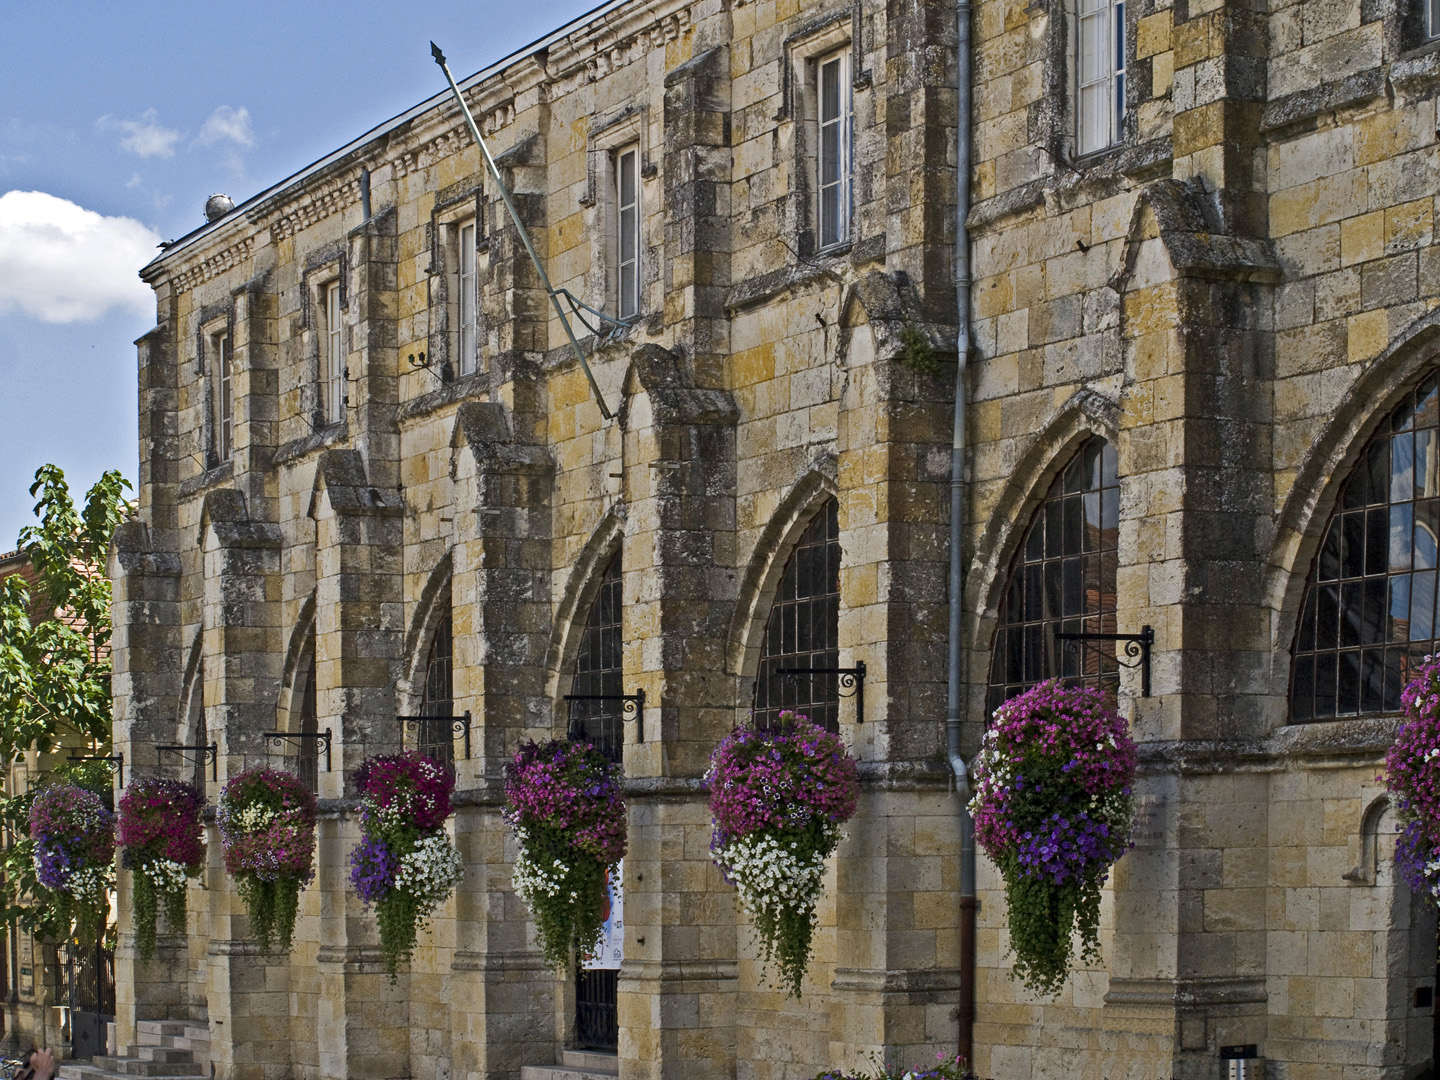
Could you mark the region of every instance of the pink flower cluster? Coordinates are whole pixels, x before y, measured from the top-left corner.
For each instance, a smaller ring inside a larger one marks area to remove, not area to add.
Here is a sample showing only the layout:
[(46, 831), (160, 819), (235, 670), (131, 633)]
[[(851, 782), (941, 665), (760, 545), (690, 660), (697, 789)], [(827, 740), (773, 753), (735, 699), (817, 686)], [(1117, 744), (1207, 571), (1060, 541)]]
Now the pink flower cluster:
[(1405, 827), (1397, 843), (1397, 866), (1413, 890), (1440, 898), (1440, 657), (1430, 656), (1423, 662), (1402, 692), (1401, 702), (1406, 718), (1385, 758), (1385, 775), (1380, 778), (1394, 797)]
[(1136, 771), (1136, 748), (1125, 723), (1097, 688), (1066, 688), (1057, 680), (1046, 681), (1006, 701), (997, 711), (985, 737), (986, 745), (975, 764), (976, 797), (972, 805), (976, 839), (991, 855), (1024, 847), (1026, 826), (1039, 826), (1039, 821), (1024, 821), (1042, 809), (1044, 817), (1068, 808), (1078, 812), (1090, 801), (1128, 793)]
[(205, 849), (201, 816), (205, 805), (205, 798), (194, 785), (168, 778), (145, 776), (134, 779), (119, 802), (118, 841), (126, 850), (127, 862), (134, 863), (147, 858), (164, 858), (188, 868), (198, 867), (204, 860)]
[(546, 827), (559, 829), (573, 837), (576, 847), (606, 864), (623, 859), (627, 845), (625, 807), (617, 778), (609, 763), (589, 743), (552, 740), (542, 744), (527, 742), (520, 747), (507, 769), (505, 818), (514, 825), (528, 829)]
[(358, 792), (379, 811), (391, 811), (404, 817), (414, 828), (425, 831), (441, 828), (451, 813), (451, 795), (455, 781), (442, 766), (428, 757), (412, 751), (397, 755), (380, 755), (366, 759), (356, 771), (354, 781)]
[(855, 814), (859, 793), (857, 767), (841, 739), (798, 714), (782, 713), (779, 729), (761, 730), (744, 725), (725, 737), (713, 753), (707, 775), (714, 832), (712, 851), (725, 846), (732, 838), (766, 830), (802, 830), (813, 821), (841, 824)]
[(263, 881), (297, 878), (306, 884), (312, 876), (315, 845), (316, 799), (303, 782), (292, 773), (258, 766), (241, 773), (227, 782), (220, 799), (217, 814), (227, 872), (234, 875), (250, 874)]

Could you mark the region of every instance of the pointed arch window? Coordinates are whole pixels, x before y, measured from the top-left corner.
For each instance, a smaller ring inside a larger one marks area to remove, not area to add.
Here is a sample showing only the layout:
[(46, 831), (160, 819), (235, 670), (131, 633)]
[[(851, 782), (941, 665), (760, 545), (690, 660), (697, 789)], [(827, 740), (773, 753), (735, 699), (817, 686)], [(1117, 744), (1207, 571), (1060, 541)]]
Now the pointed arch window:
[(1400, 712), (1400, 692), (1424, 656), (1440, 649), (1440, 630), (1436, 626), (1437, 549), (1440, 545), (1440, 376), (1431, 375), (1410, 392), (1379, 426), (1345, 480), (1311, 569), (1293, 651), (1291, 715), (1295, 722), (1319, 721), (1344, 716)]
[(835, 668), (839, 666), (838, 631), (840, 556), (837, 501), (832, 497), (823, 505), (797, 543), (784, 568), (767, 625), (755, 685), (753, 713), (756, 725), (762, 727), (777, 723), (780, 712), (793, 709), (829, 730), (838, 733), (839, 696), (836, 674), (781, 675), (780, 668)]
[(420, 722), (417, 743), (418, 751), (445, 766), (454, 775), (454, 735), (452, 723), (454, 712), (453, 673), (453, 620), (449, 598), (444, 601), (444, 613), (435, 628), (427, 656), (420, 715), (438, 719)]
[[(189, 737), (183, 740), (194, 746), (205, 746), (209, 743), (206, 716), (203, 702), (204, 694), (203, 690), (205, 675), (203, 661), (197, 668), (191, 686), (189, 701), (190, 722), (189, 727)], [(206, 789), (207, 772), (205, 754), (199, 753), (195, 755), (191, 781), (202, 794)]]
[[(305, 735), (315, 735), (318, 731), (318, 717), (316, 683), (316, 654), (314, 634), (312, 630), (297, 671), (296, 699), (299, 712), (298, 732)], [(300, 739), (297, 751), (297, 775), (312, 793), (318, 794), (318, 740), (314, 738)]]
[(1109, 686), (1119, 684), (1113, 643), (1084, 643), (1074, 651), (1055, 640), (1055, 632), (1115, 633), (1119, 498), (1117, 452), (1098, 435), (1087, 442), (1055, 479), (1031, 520), (1003, 592), (993, 648), (986, 709), (992, 713), (1003, 701), (1047, 678), (1059, 676), (1075, 684)]
[(623, 720), (621, 696), (623, 689), (621, 557), (618, 551), (604, 571), (598, 591), (590, 609), (577, 654), (570, 693), (574, 695), (601, 696), (614, 700), (569, 700), (568, 737), (573, 740), (589, 740), (609, 761), (620, 762), (623, 754)]

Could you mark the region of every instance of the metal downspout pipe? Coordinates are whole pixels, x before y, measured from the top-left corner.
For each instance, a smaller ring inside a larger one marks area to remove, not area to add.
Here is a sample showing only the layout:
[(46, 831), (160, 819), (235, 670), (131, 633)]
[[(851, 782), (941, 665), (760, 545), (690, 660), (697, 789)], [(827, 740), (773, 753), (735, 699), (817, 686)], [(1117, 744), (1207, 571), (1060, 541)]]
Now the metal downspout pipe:
[(960, 853), (959, 926), (960, 965), (957, 1052), (968, 1065), (973, 1065), (976, 970), (976, 859), (973, 824), (967, 805), (971, 795), (969, 771), (961, 753), (962, 683), (961, 627), (964, 568), (964, 493), (966, 392), (970, 329), (971, 273), (967, 219), (970, 206), (972, 69), (970, 0), (956, 0), (957, 58), (956, 226), (954, 259), (957, 314), (957, 357), (951, 471), (951, 509), (947, 678), (947, 757), (959, 797)]

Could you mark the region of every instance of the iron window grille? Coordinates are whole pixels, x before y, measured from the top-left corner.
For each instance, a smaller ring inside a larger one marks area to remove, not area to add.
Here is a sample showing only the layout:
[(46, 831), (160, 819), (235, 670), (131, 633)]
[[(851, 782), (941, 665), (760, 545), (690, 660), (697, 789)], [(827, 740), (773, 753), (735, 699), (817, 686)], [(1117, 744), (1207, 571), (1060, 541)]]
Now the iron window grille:
[(422, 697), (416, 747), (420, 753), (440, 763), (454, 776), (454, 767), (453, 633), (453, 619), (447, 599), (445, 612), (436, 626), (427, 656), (424, 687)]
[[(828, 499), (799, 540), (786, 563), (767, 624), (754, 690), (753, 713), (755, 726), (765, 728), (777, 724), (782, 711), (795, 711), (833, 732), (838, 732), (840, 687), (838, 637), (840, 551), (837, 500)], [(833, 669), (801, 677), (782, 673), (780, 669)]]
[(1440, 376), (1430, 375), (1389, 414), (1366, 445), (1340, 491), (1308, 578), (1293, 653), (1291, 716), (1297, 723), (1343, 716), (1400, 712), (1400, 693), (1424, 657), (1440, 649), (1440, 631), (1436, 621), (1437, 549), (1440, 545)]
[(610, 762), (622, 761), (624, 720), (622, 609), (622, 564), (618, 552), (606, 567), (579, 643), (568, 701), (568, 738), (591, 742)]
[(1071, 684), (1116, 687), (1119, 675), (1114, 641), (1087, 641), (1082, 648), (1071, 648), (1055, 634), (1116, 634), (1119, 495), (1116, 452), (1103, 438), (1092, 437), (1054, 480), (1032, 518), (1010, 572), (1002, 597), (993, 649), (986, 710), (991, 712), (1007, 699), (1048, 678), (1059, 676)]

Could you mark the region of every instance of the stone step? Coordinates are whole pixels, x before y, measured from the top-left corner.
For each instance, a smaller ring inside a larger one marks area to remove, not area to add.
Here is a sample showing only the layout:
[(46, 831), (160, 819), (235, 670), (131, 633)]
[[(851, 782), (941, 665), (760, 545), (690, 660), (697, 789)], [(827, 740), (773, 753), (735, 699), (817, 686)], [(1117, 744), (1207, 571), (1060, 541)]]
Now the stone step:
[(564, 1050), (561, 1056), (561, 1065), (572, 1068), (578, 1068), (594, 1072), (618, 1075), (618, 1055), (613, 1053), (590, 1051)]
[(534, 1065), (521, 1067), (521, 1080), (612, 1080), (619, 1075), (617, 1055), (590, 1052), (566, 1051), (561, 1054), (561, 1063), (554, 1065)]
[(164, 1061), (142, 1060), (138, 1058), (98, 1055), (92, 1059), (93, 1066), (105, 1071), (134, 1077), (165, 1078), (192, 1076), (200, 1071), (193, 1059), (182, 1061)]
[(191, 1050), (165, 1046), (143, 1045), (132, 1045), (127, 1048), (125, 1057), (147, 1061), (173, 1063), (178, 1062), (194, 1063), (196, 1059)]
[(163, 1036), (182, 1037), (187, 1035), (187, 1028), (195, 1026), (189, 1022), (172, 1020), (142, 1020), (136, 1022), (137, 1037), (143, 1042), (147, 1041), (147, 1037), (153, 1037), (157, 1038)]
[[(133, 1080), (134, 1074), (114, 1071), (87, 1062), (67, 1060), (59, 1064), (58, 1076), (60, 1080)], [(201, 1073), (199, 1067), (192, 1064), (189, 1068), (195, 1071), (177, 1075), (167, 1076), (166, 1080), (212, 1080), (208, 1072)]]

